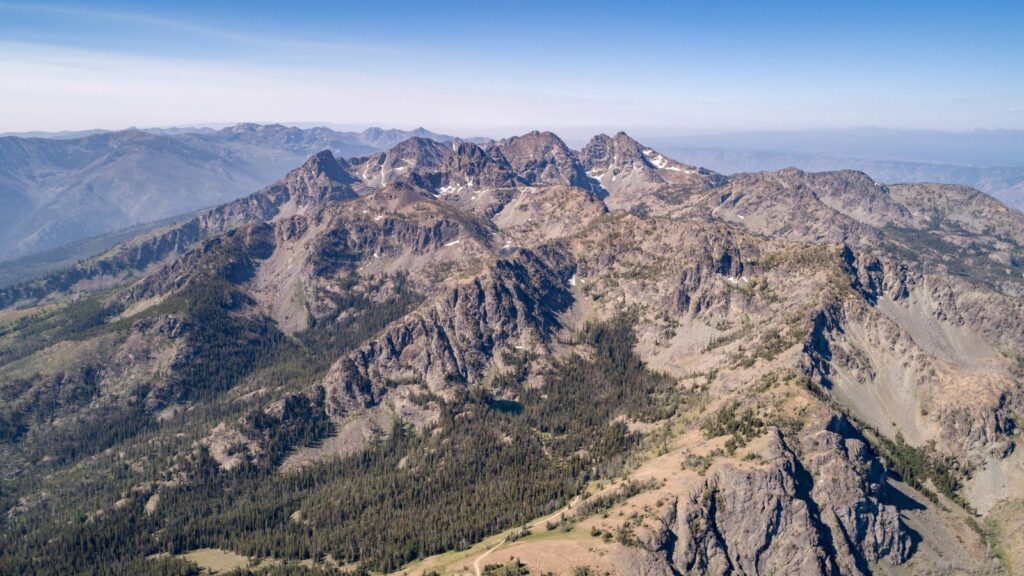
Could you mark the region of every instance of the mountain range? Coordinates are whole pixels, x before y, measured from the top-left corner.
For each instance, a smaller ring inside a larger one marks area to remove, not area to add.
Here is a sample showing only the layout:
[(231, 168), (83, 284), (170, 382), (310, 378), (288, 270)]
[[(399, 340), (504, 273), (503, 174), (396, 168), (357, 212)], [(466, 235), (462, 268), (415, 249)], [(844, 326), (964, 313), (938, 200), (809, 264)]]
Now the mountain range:
[(971, 187), (942, 184), (884, 184), (859, 171), (808, 172), (796, 169), (726, 175), (676, 160), (623, 134), (595, 136), (577, 152), (551, 132), (532, 132), (491, 143), (414, 135), (380, 150), (341, 154), (330, 143), (275, 183), (182, 220), (147, 230), (94, 257), (0, 293), (0, 574), (185, 574), (232, 564), (243, 573), (572, 574), (1015, 574), (1024, 571), (1024, 453), (1019, 449), (1024, 393), (1024, 214)]
[(0, 198), (7, 208), (0, 218), (0, 241), (5, 247), (0, 259), (7, 260), (57, 248), (72, 242), (179, 215), (232, 200), (270, 182), (318, 150), (329, 149), (343, 156), (365, 155), (387, 148), (413, 135), (444, 140), (452, 138), (423, 130), (404, 131), (370, 128), (361, 132), (339, 132), (325, 128), (303, 129), (278, 125), (243, 124), (218, 130), (132, 130), (65, 135), (68, 137), (0, 137)]
[[(0, 238), (7, 248), (0, 256), (4, 276), (24, 278), (97, 252), (82, 252), (85, 247), (110, 247), (128, 228), (148, 225), (232, 200), (272, 181), (319, 150), (330, 149), (342, 157), (363, 156), (383, 151), (412, 136), (450, 142), (455, 137), (433, 133), (422, 128), (410, 131), (369, 128), (360, 132), (344, 132), (322, 127), (303, 128), (278, 125), (245, 124), (223, 128), (188, 127), (0, 135), (0, 196), (10, 208), (0, 220)], [(809, 171), (856, 169), (885, 182), (943, 182), (969, 185), (994, 196), (1013, 208), (1024, 209), (1024, 166), (1020, 166), (1021, 135), (1013, 131), (955, 134), (864, 129), (859, 131), (709, 135), (656, 139), (659, 150), (725, 174), (775, 170), (796, 166)], [(491, 140), (476, 138), (468, 141), (483, 145)]]
[(1024, 210), (1024, 166), (977, 166), (911, 161), (900, 161), (851, 157), (841, 157), (811, 153), (797, 153), (766, 149), (692, 147), (674, 145), (670, 143), (658, 147), (667, 153), (727, 174), (760, 171), (772, 171), (795, 166), (808, 171), (828, 171), (846, 169), (853, 169), (867, 173), (873, 178), (885, 182), (917, 183), (922, 182), (939, 182), (971, 186), (995, 197), (1009, 206)]

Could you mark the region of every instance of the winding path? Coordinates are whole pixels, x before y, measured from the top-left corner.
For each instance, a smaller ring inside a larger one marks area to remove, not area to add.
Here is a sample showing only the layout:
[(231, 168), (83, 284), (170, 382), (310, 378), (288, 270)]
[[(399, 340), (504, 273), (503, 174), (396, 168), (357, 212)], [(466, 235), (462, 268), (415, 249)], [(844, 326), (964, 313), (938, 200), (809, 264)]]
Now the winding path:
[[(503, 539), (482, 553), (475, 561), (473, 565), (476, 576), (482, 576), (481, 563), (486, 557), (508, 542), (509, 536), (505, 536)], [(567, 505), (548, 516), (535, 521), (526, 527), (533, 529), (540, 525), (552, 520), (561, 515), (574, 504), (579, 497), (577, 496), (572, 499)]]

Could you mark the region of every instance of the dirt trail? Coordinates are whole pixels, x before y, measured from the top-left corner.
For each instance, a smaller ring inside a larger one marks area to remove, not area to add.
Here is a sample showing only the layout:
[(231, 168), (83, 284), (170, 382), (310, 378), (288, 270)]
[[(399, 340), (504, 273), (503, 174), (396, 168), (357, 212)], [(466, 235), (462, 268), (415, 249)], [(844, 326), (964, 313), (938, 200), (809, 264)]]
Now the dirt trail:
[[(486, 557), (508, 542), (508, 536), (505, 536), (503, 539), (490, 548), (485, 551), (475, 560), (473, 565), (476, 576), (482, 576), (481, 563)], [(572, 500), (564, 507), (560, 509), (548, 516), (540, 519), (527, 526), (531, 529), (554, 519), (560, 516), (574, 504), (578, 498), (578, 496)]]

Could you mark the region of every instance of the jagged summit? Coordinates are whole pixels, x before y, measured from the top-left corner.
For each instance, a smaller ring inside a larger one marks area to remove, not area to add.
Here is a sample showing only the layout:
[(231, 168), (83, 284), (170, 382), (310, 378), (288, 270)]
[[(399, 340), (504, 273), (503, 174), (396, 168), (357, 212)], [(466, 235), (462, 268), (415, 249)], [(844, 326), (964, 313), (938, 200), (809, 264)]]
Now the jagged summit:
[(353, 166), (354, 172), (359, 179), (370, 186), (382, 187), (396, 181), (408, 178), (415, 173), (422, 175), (441, 170), (451, 153), (450, 146), (432, 139), (414, 136), (400, 142), (384, 152), (376, 153), (364, 161)]
[(501, 189), (514, 187), (519, 179), (517, 175), (512, 169), (504, 155), (493, 149), (491, 155), (482, 147), (474, 143), (465, 141), (452, 141), (453, 153), (446, 169), (449, 175), (448, 182), (444, 185), (450, 188), (459, 186), (464, 182), (467, 187), (475, 187), (484, 189), (491, 188)]
[(331, 151), (325, 150), (314, 155), (301, 166), (287, 175), (279, 184), (287, 189), (290, 197), (297, 205), (318, 204), (341, 201), (357, 197), (352, 186), (358, 182), (347, 170), (348, 163), (335, 157)]
[(353, 184), (356, 180), (347, 172), (348, 162), (334, 155), (332, 151), (328, 150), (323, 150), (311, 156), (296, 172), (302, 172), (310, 176), (322, 177), (330, 179), (334, 181)]
[(603, 134), (593, 137), (579, 153), (581, 163), (593, 184), (608, 192), (608, 201), (610, 207), (627, 207), (643, 203), (645, 210), (666, 211), (674, 205), (685, 203), (694, 194), (723, 184), (728, 179), (710, 171), (683, 164), (639, 143), (624, 132), (619, 131), (613, 138)]
[(613, 137), (602, 134), (596, 136), (581, 150), (580, 155), (581, 162), (588, 171), (613, 169), (620, 170), (630, 167), (639, 166), (647, 162), (643, 153), (645, 148), (624, 132), (619, 132)]
[(508, 162), (511, 167), (527, 185), (565, 184), (583, 187), (587, 187), (587, 177), (574, 152), (554, 133), (534, 131), (523, 135), (510, 138), (498, 142), (495, 147)]
[(711, 172), (682, 164), (644, 146), (621, 131), (612, 137), (603, 134), (594, 137), (578, 154), (570, 148), (553, 132), (533, 131), (484, 146), (457, 138), (443, 143), (430, 138), (414, 136), (399, 143), (385, 152), (377, 153), (354, 165), (353, 172), (364, 183), (380, 186), (416, 175), (420, 184), (448, 192), (458, 189), (497, 189), (528, 186), (568, 185), (592, 190), (602, 189), (614, 192), (624, 187), (617, 183), (620, 178), (632, 178), (629, 188), (644, 183), (654, 186), (686, 183), (689, 178), (705, 186), (721, 183), (725, 178)]

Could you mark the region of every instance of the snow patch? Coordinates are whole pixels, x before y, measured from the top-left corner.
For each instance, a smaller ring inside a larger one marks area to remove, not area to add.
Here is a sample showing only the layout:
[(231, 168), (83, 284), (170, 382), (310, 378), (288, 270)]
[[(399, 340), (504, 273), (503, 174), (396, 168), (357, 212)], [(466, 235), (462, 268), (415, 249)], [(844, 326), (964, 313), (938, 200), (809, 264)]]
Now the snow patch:
[(720, 273), (716, 273), (716, 277), (717, 276), (724, 279), (734, 285), (738, 284), (738, 280), (733, 276), (724, 276)]
[(452, 246), (459, 244), (461, 241), (461, 239), (457, 239), (455, 240), (444, 244), (445, 247)]
[(668, 165), (668, 159), (651, 149), (644, 149), (643, 153), (651, 164), (658, 169), (665, 169)]

